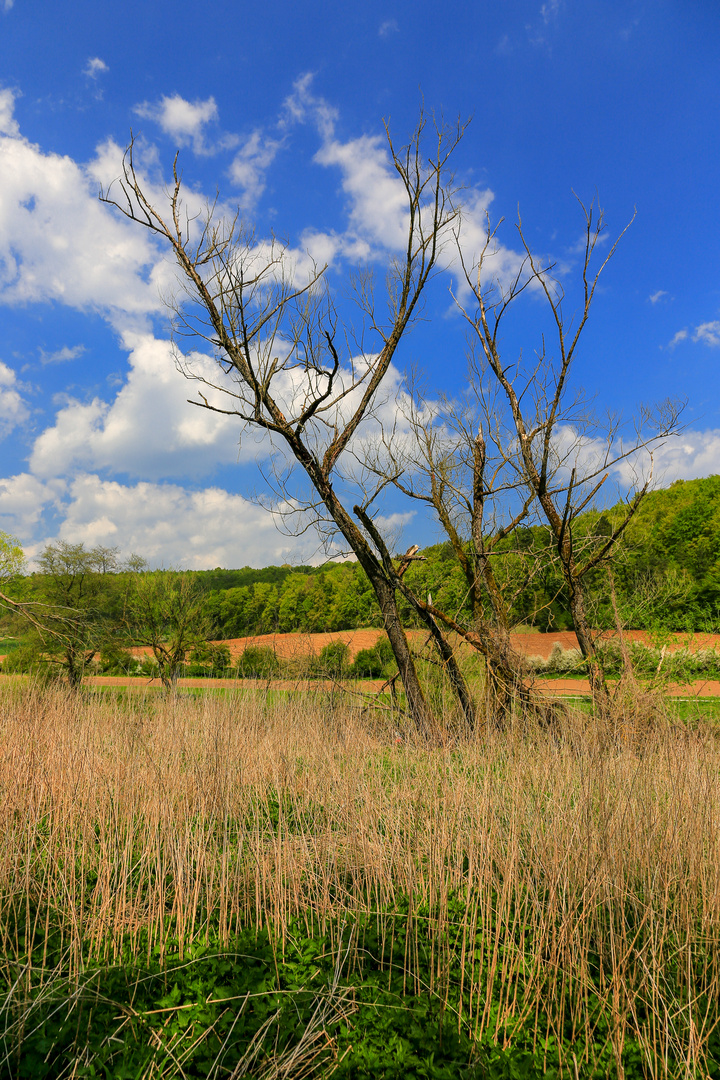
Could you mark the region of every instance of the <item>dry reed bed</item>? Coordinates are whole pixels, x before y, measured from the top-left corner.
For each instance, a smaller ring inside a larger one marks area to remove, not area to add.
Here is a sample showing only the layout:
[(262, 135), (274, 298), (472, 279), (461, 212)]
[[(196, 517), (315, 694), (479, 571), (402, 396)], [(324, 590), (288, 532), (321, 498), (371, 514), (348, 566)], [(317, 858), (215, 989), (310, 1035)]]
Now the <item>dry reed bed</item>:
[(116, 960), (123, 947), (143, 952), (175, 939), (182, 948), (214, 931), (227, 940), (240, 926), (268, 924), (282, 940), (294, 916), (324, 931), (371, 911), (386, 934), (393, 935), (393, 908), (401, 905), (414, 929), (405, 959), (409, 982), (420, 977), (419, 950), (431, 950), (432, 992), (445, 995), (451, 969), (461, 972), (463, 995), (458, 1022), (477, 1032), (509, 1033), (508, 1022), (536, 1017), (551, 1032), (591, 1037), (601, 1011), (617, 1054), (631, 1031), (656, 1063), (680, 1055), (690, 1071), (705, 1053), (720, 998), (720, 746), (711, 733), (658, 724), (640, 739), (637, 730), (612, 739), (578, 716), (564, 738), (525, 731), (479, 737), (439, 751), (372, 732), (356, 713), (334, 711), (326, 697), (279, 701), (252, 696), (170, 702), (73, 698), (62, 693), (7, 689), (0, 701), (0, 890), (3, 973), (11, 982), (35, 928), (60, 928), (67, 970), (79, 972), (87, 958)]

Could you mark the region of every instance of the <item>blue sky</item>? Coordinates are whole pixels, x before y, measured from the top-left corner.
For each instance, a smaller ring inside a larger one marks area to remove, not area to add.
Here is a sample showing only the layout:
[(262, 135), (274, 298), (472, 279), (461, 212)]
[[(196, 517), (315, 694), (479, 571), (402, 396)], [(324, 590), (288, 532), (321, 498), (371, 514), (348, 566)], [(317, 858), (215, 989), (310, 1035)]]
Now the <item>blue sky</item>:
[[(512, 227), (519, 205), (529, 241), (572, 279), (582, 224), (573, 192), (588, 203), (598, 194), (613, 238), (638, 211), (602, 282), (575, 375), (598, 406), (631, 416), (640, 403), (671, 397), (687, 398), (684, 433), (660, 449), (656, 471), (665, 482), (720, 472), (720, 222), (715, 208), (720, 182), (720, 7), (713, 1), (505, 0), (443, 7), (425, 2), (305, 3), (163, 3), (0, 0), (0, 528), (19, 537), (30, 556), (55, 537), (138, 552), (155, 565), (238, 566), (320, 558), (314, 535), (287, 538), (252, 500), (268, 449), (243, 438), (232, 420), (219, 421), (188, 406), (188, 386), (175, 369), (160, 289), (169, 282), (166, 254), (146, 235), (97, 202), (98, 186), (115, 176), (132, 127), (144, 169), (159, 191), (178, 147), (192, 202), (219, 193), (224, 206), (239, 205), (261, 238), (275, 231), (295, 250), (329, 260), (329, 281), (336, 290), (360, 257), (379, 270), (392, 254), (393, 192), (382, 135), (384, 118), (401, 144), (417, 122), (419, 106), (472, 121), (455, 157), (455, 173), (476, 205), (487, 207), (510, 258), (518, 246)], [(462, 321), (452, 307), (450, 271), (434, 283), (424, 314), (398, 356), (398, 381), (404, 364), (421, 371), (428, 394), (461, 394), (466, 372)], [(406, 506), (390, 501), (384, 512), (405, 530), (397, 543), (434, 542), (438, 529)], [(534, 349), (541, 319), (529, 301), (507, 341), (507, 349)]]

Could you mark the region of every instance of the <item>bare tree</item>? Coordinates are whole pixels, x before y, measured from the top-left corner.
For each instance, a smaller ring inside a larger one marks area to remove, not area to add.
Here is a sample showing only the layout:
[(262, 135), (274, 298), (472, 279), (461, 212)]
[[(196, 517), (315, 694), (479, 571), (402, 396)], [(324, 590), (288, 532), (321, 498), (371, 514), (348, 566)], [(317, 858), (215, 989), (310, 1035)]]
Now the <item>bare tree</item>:
[[(460, 299), (456, 300), (471, 330), (473, 384), (479, 388), (490, 376), (505, 407), (496, 412), (492, 430), (495, 443), (533, 507), (549, 531), (567, 591), (574, 628), (587, 665), (593, 696), (602, 709), (609, 703), (609, 693), (595, 645), (595, 636), (587, 608), (586, 581), (591, 571), (609, 559), (650, 485), (652, 466), (637, 481), (628, 498), (626, 511), (600, 543), (577, 528), (578, 517), (592, 504), (613, 470), (679, 430), (681, 405), (672, 401), (644, 411), (629, 440), (622, 440), (619, 420), (611, 417), (604, 425), (595, 419), (582, 394), (573, 393), (570, 380), (581, 336), (588, 320), (600, 277), (629, 226), (615, 239), (597, 269), (592, 269), (593, 258), (606, 228), (603, 213), (580, 203), (584, 219), (584, 242), (580, 274), (581, 286), (579, 310), (568, 320), (564, 312), (565, 291), (551, 264), (545, 264), (531, 251), (520, 220), (516, 228), (524, 253), (522, 265), (509, 285), (493, 281), (490, 269), (497, 231), (489, 227), (480, 257), (470, 266), (460, 256), (473, 307)], [(551, 339), (542, 334), (530, 365), (505, 357), (500, 334), (504, 321), (522, 295), (530, 293), (545, 304)], [(488, 552), (480, 514), (473, 517), (472, 537), (475, 563), (487, 588), (486, 568)], [(480, 491), (473, 497), (476, 507), (488, 489), (483, 476), (483, 437), (473, 440), (478, 463), (472, 473)]]
[[(400, 587), (409, 602), (436, 625), (440, 622), (483, 655), (486, 667), (484, 712), (487, 724), (502, 728), (514, 710), (532, 713), (544, 720), (555, 710), (533, 692), (523, 658), (512, 646), (510, 636), (513, 606), (540, 568), (539, 556), (520, 543), (514, 551), (508, 543), (520, 526), (534, 520), (532, 495), (519, 482), (503, 443), (497, 440), (495, 401), (489, 400), (482, 385), (469, 387), (477, 392), (474, 404), (441, 398), (430, 402), (409, 382), (404, 403), (404, 419), (408, 429), (399, 438), (394, 431), (383, 432), (383, 438), (366, 453), (366, 466), (376, 476), (378, 489), (390, 482), (408, 498), (425, 503), (441, 524), (464, 575), (467, 587), (466, 602), (472, 617), (468, 627), (460, 612), (451, 613), (416, 595), (405, 581)], [(507, 563), (514, 558), (520, 569), (508, 576)], [(445, 650), (450, 649), (446, 634), (442, 636)], [(490, 452), (482, 429), (488, 433)]]
[(218, 379), (208, 380), (181, 359), (183, 373), (203, 384), (193, 405), (236, 417), (241, 425), (266, 432), (309, 483), (308, 493), (294, 500), (304, 510), (304, 522), (327, 523), (335, 533), (340, 533), (368, 576), (378, 601), (406, 694), (408, 709), (419, 731), (428, 735), (435, 726), (397, 610), (397, 583), (372, 544), (366, 522), (354, 520), (343, 501), (352, 477), (353, 450), (377, 409), (386, 376), (405, 332), (415, 317), (423, 292), (436, 269), (443, 242), (449, 241), (458, 214), (448, 162), (464, 131), (436, 126), (433, 156), (423, 152), (425, 124), (423, 117), (407, 147), (396, 149), (388, 133), (389, 156), (405, 196), (406, 245), (388, 267), (385, 310), (381, 312), (375, 302), (370, 274), (351, 283), (362, 329), (341, 325), (324, 282), (324, 269), (314, 267), (304, 285), (294, 283), (288, 264), (288, 249), (277, 242), (262, 244), (237, 221), (224, 221), (211, 207), (203, 223), (189, 221), (183, 211), (177, 157), (167, 206), (160, 209), (151, 204), (135, 167), (132, 141), (127, 151), (117, 193), (102, 191), (100, 197), (161, 238), (173, 252), (186, 288), (182, 300), (174, 304), (175, 332), (202, 337), (216, 349)]

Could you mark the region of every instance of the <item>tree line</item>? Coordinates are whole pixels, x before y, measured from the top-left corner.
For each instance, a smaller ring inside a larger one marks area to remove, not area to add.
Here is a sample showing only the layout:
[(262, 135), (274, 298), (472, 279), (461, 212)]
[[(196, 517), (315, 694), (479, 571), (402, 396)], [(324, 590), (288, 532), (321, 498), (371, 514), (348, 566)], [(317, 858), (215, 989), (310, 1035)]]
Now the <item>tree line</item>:
[[(648, 492), (616, 550), (609, 577), (608, 566), (597, 567), (588, 582), (588, 603), (595, 628), (612, 630), (618, 618), (627, 629), (703, 630), (720, 626), (720, 475), (691, 481), (677, 481), (667, 488)], [(233, 638), (267, 633), (318, 632), (382, 626), (382, 614), (370, 583), (360, 563), (346, 562), (314, 567), (279, 567), (201, 572), (197, 575), (207, 591), (207, 610), (216, 638)], [(518, 530), (498, 545), (495, 561), (497, 577), (514, 598), (509, 610), (509, 627), (532, 626), (541, 631), (574, 629), (567, 587), (555, 557), (552, 537), (546, 529), (536, 526)], [(409, 566), (404, 579), (420, 597), (430, 594), (441, 609), (459, 613), (467, 623), (471, 614), (466, 578), (449, 540), (423, 549)], [(599, 547), (626, 511), (624, 502), (613, 507), (588, 510), (578, 517), (575, 528), (578, 542)], [(413, 608), (401, 596), (399, 607), (404, 624), (415, 629), (424, 625)]]
[[(273, 633), (309, 633), (383, 627), (383, 617), (371, 584), (360, 563), (348, 561), (317, 566), (201, 571), (149, 570), (138, 557), (121, 560), (116, 549), (58, 542), (44, 548), (34, 574), (24, 574), (20, 546), (7, 536), (2, 541), (6, 632), (21, 636), (22, 648), (12, 653), (5, 670), (33, 669), (41, 663), (62, 671), (75, 686), (89, 669), (118, 673), (139, 668), (127, 650), (134, 645), (146, 645), (153, 659), (140, 668), (146, 675), (156, 671), (170, 689), (180, 674), (222, 673), (231, 667), (228, 651), (214, 641)], [(588, 582), (587, 603), (594, 627), (658, 630), (716, 630), (720, 624), (720, 475), (675, 484), (647, 494), (616, 549), (612, 564), (596, 568)], [(538, 526), (519, 529), (496, 546), (494, 574), (505, 594), (515, 597), (508, 609), (508, 627), (532, 626), (541, 631), (573, 628), (572, 609), (549, 531)], [(466, 578), (450, 540), (416, 553), (405, 573), (409, 587), (469, 626), (473, 616)], [(576, 520), (576, 537), (589, 549), (601, 546), (625, 511), (624, 503), (604, 510), (588, 510)], [(278, 673), (270, 656), (249, 653), (238, 673), (252, 676)], [(402, 596), (398, 607), (405, 627), (420, 628), (424, 625), (417, 612)], [(368, 672), (387, 670), (390, 657), (362, 659)]]

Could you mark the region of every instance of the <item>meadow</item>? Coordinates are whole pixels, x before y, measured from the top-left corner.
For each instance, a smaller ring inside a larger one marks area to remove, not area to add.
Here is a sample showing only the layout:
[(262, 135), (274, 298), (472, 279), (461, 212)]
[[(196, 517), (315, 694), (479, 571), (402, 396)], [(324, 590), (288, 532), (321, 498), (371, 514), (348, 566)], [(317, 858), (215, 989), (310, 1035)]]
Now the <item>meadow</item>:
[(242, 693), (171, 698), (79, 694), (9, 683), (0, 687), (0, 870), (2, 1009), (0, 1020), (0, 1074), (4, 1077), (540, 1077), (720, 1077), (720, 743), (711, 723), (670, 718), (656, 699), (601, 726), (588, 712), (571, 712), (552, 733), (522, 725), (503, 732), (447, 732), (443, 745), (430, 747), (413, 739), (392, 713), (362, 714), (333, 695)]

